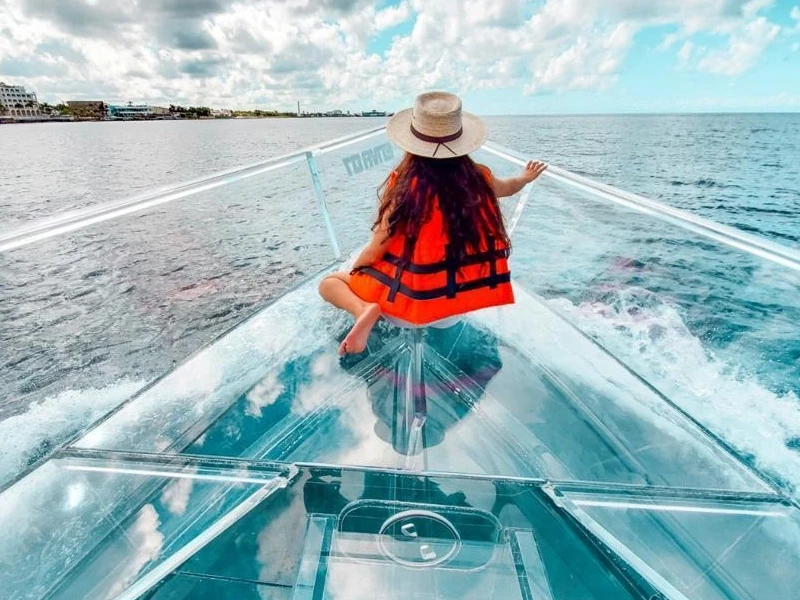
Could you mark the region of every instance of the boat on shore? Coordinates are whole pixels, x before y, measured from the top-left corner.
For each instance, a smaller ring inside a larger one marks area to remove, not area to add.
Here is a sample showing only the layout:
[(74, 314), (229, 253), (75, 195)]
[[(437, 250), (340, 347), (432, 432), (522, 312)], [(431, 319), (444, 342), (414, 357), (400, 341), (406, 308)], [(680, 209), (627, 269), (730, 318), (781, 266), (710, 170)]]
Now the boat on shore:
[[(329, 599), (416, 598), (473, 600), (502, 599), (770, 600), (795, 597), (800, 586), (800, 503), (788, 482), (756, 465), (680, 399), (699, 392), (677, 372), (651, 373), (612, 349), (551, 291), (555, 274), (574, 279), (576, 263), (601, 258), (608, 267), (594, 275), (593, 284), (608, 287), (623, 279), (666, 299), (666, 281), (683, 272), (687, 301), (702, 302), (704, 290), (692, 289), (690, 261), (722, 256), (757, 273), (759, 287), (788, 318), (795, 312), (800, 253), (551, 165), (537, 184), (526, 188), (503, 206), (513, 244), (515, 305), (470, 313), (446, 328), (406, 329), (380, 322), (363, 354), (340, 359), (335, 353), (349, 320), (321, 302), (316, 291), (321, 276), (346, 267), (369, 230), (377, 186), (400, 155), (380, 127), (300, 151), (125, 200), (91, 207), (0, 234), (0, 252), (9, 260), (32, 260), (67, 238), (190, 198), (198, 213), (220, 202), (269, 202), (275, 244), (294, 245), (281, 293), (251, 316), (147, 386), (0, 490), (0, 551), (5, 599)], [(502, 177), (517, 171), (527, 158), (490, 142), (473, 156)], [(674, 261), (649, 272), (644, 237), (659, 237), (673, 249)], [(541, 242), (556, 213), (569, 212), (574, 231), (553, 231), (545, 248)], [(300, 226), (287, 218), (300, 210), (309, 218)], [(719, 286), (731, 285), (719, 269)], [(749, 300), (731, 294), (731, 305)]]

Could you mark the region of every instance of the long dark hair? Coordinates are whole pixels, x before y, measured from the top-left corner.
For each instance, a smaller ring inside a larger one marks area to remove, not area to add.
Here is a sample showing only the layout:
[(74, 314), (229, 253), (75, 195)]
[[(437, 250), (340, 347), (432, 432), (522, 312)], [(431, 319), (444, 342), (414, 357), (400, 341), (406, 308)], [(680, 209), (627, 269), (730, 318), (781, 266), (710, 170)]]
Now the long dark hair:
[(381, 196), (380, 210), (373, 229), (379, 225), (388, 213), (388, 236), (400, 233), (408, 239), (407, 252), (412, 253), (423, 224), (430, 219), (436, 197), (443, 216), (445, 230), (453, 257), (460, 262), (466, 255), (481, 251), (481, 243), (492, 237), (510, 248), (510, 243), (496, 195), (478, 165), (468, 156), (443, 159), (432, 159), (406, 153), (396, 170), (396, 179), (393, 185), (389, 185), (392, 175), (385, 180), (379, 189)]

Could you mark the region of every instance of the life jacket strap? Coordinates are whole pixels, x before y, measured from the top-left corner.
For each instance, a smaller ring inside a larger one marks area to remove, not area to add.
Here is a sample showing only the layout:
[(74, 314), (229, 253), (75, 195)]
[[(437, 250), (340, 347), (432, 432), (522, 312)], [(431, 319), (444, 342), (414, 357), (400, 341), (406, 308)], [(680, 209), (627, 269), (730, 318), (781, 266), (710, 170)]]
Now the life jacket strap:
[(391, 282), (387, 299), (390, 302), (394, 302), (401, 285), (402, 276), (404, 272), (408, 268), (411, 263), (410, 257), (413, 250), (413, 244), (410, 238), (405, 238), (403, 257), (399, 258), (396, 264), (395, 275)]
[[(415, 300), (428, 300), (444, 297), (448, 299), (454, 299), (458, 293), (486, 287), (494, 289), (500, 284), (510, 282), (510, 273), (497, 274), (497, 260), (508, 258), (510, 253), (509, 248), (498, 249), (494, 236), (489, 236), (487, 240), (488, 251), (468, 255), (461, 261), (457, 260), (449, 244), (445, 248), (446, 260), (435, 263), (418, 264), (411, 261), (413, 245), (410, 239), (406, 238), (402, 257), (387, 252), (381, 260), (395, 267), (394, 275), (390, 276), (372, 267), (360, 267), (357, 271), (368, 274), (389, 288), (387, 302), (394, 302), (398, 293)], [(402, 283), (402, 277), (405, 272), (420, 275), (428, 275), (446, 272), (446, 286), (427, 290), (412, 290)], [(457, 272), (463, 267), (489, 262), (489, 276), (457, 284)]]
[[(494, 287), (511, 281), (511, 276), (510, 272), (506, 272), (469, 281), (455, 284), (455, 294), (475, 290), (485, 287)], [(448, 297), (449, 291), (448, 286), (444, 286), (427, 290), (413, 290), (409, 288), (404, 284), (400, 283), (397, 287), (397, 292), (411, 299), (420, 301), (437, 299), (444, 297)], [(358, 270), (372, 277), (384, 285), (390, 288), (390, 292), (395, 279), (384, 273), (372, 267), (364, 267)], [(391, 302), (395, 300), (392, 298), (387, 298)]]
[(456, 280), (456, 276), (459, 266), (459, 265), (452, 250), (451, 244), (447, 244), (445, 249), (446, 255), (446, 296), (449, 300), (455, 298), (457, 291)]
[[(403, 266), (404, 270), (410, 273), (420, 275), (427, 275), (439, 273), (447, 269), (448, 261), (446, 260), (435, 263), (425, 263), (423, 264), (406, 261), (401, 257), (388, 252), (382, 257), (382, 261), (397, 267)], [(510, 250), (506, 248), (499, 250), (495, 249), (466, 256), (459, 264), (459, 268), (487, 262), (492, 262), (499, 259), (507, 259), (510, 255)]]
[(488, 236), (488, 244), (492, 257), (489, 261), (490, 271), (490, 278), (491, 282), (489, 285), (489, 287), (494, 290), (497, 286), (496, 280), (497, 276), (497, 267), (496, 263), (497, 259), (496, 254), (496, 249), (495, 238), (492, 236)]

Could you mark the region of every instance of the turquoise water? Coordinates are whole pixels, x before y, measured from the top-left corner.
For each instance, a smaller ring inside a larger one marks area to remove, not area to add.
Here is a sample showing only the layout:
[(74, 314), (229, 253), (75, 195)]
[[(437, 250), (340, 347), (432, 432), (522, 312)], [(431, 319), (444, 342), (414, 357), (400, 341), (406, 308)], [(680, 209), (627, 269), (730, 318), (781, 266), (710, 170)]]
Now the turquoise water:
[[(2, 319), (0, 426), (3, 446), (0, 481), (50, 449), (276, 295), (285, 281), (303, 274), (293, 256), (317, 251), (323, 232), (308, 227), (308, 214), (302, 205), (278, 207), (279, 191), (251, 188), (265, 200), (256, 204), (212, 195), (162, 209), (26, 252), (3, 254), (0, 285)], [(776, 281), (756, 265), (729, 263), (725, 254), (688, 240), (676, 247), (668, 230), (638, 237), (634, 225), (621, 236), (613, 214), (587, 239), (580, 220), (605, 221), (579, 198), (564, 201), (558, 210), (536, 212), (536, 193), (528, 217), (520, 224), (520, 234), (542, 238), (540, 249), (527, 256), (519, 252), (516, 274), (565, 313), (581, 319), (586, 328), (625, 359), (661, 374), (663, 383), (685, 379), (723, 393), (704, 397), (702, 408), (734, 437), (741, 435), (755, 411), (770, 407), (760, 426), (771, 443), (768, 452), (758, 436), (746, 439), (746, 454), (777, 453), (775, 470), (794, 471), (800, 423), (796, 397), (800, 380), (800, 347), (796, 337), (797, 305), (771, 303)], [(800, 198), (800, 115), (667, 115), (661, 116), (521, 117), (489, 118), (492, 139), (536, 157), (788, 245), (798, 245)], [(0, 165), (1, 228), (50, 213), (68, 210), (258, 159), (366, 126), (363, 120), (327, 120), (184, 123), (36, 125), (3, 129), (18, 150)], [(281, 241), (287, 233), (298, 241), (294, 245)], [(546, 186), (541, 186), (539, 199), (549, 199)]]
[(544, 117), (499, 117), (491, 120), (491, 139), (522, 152), (528, 153), (592, 178), (776, 241), (794, 247), (800, 246), (800, 113), (786, 114), (659, 115)]

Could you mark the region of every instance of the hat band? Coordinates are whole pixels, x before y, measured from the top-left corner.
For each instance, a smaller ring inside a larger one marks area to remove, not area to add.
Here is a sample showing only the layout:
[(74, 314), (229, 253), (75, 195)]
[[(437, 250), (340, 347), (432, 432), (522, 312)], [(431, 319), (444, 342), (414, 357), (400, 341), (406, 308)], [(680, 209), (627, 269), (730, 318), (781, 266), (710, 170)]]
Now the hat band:
[(438, 144), (432, 156), (435, 156), (440, 146), (444, 145), (453, 155), (457, 155), (457, 153), (447, 146), (447, 142), (453, 141), (459, 138), (463, 133), (463, 126), (456, 133), (446, 136), (430, 136), (420, 132), (410, 123), (410, 131), (415, 137), (423, 141)]
[(430, 136), (419, 132), (411, 123), (410, 128), (412, 134), (420, 140), (432, 143), (443, 144), (459, 138), (463, 133), (463, 127), (459, 129), (456, 133), (446, 136)]

